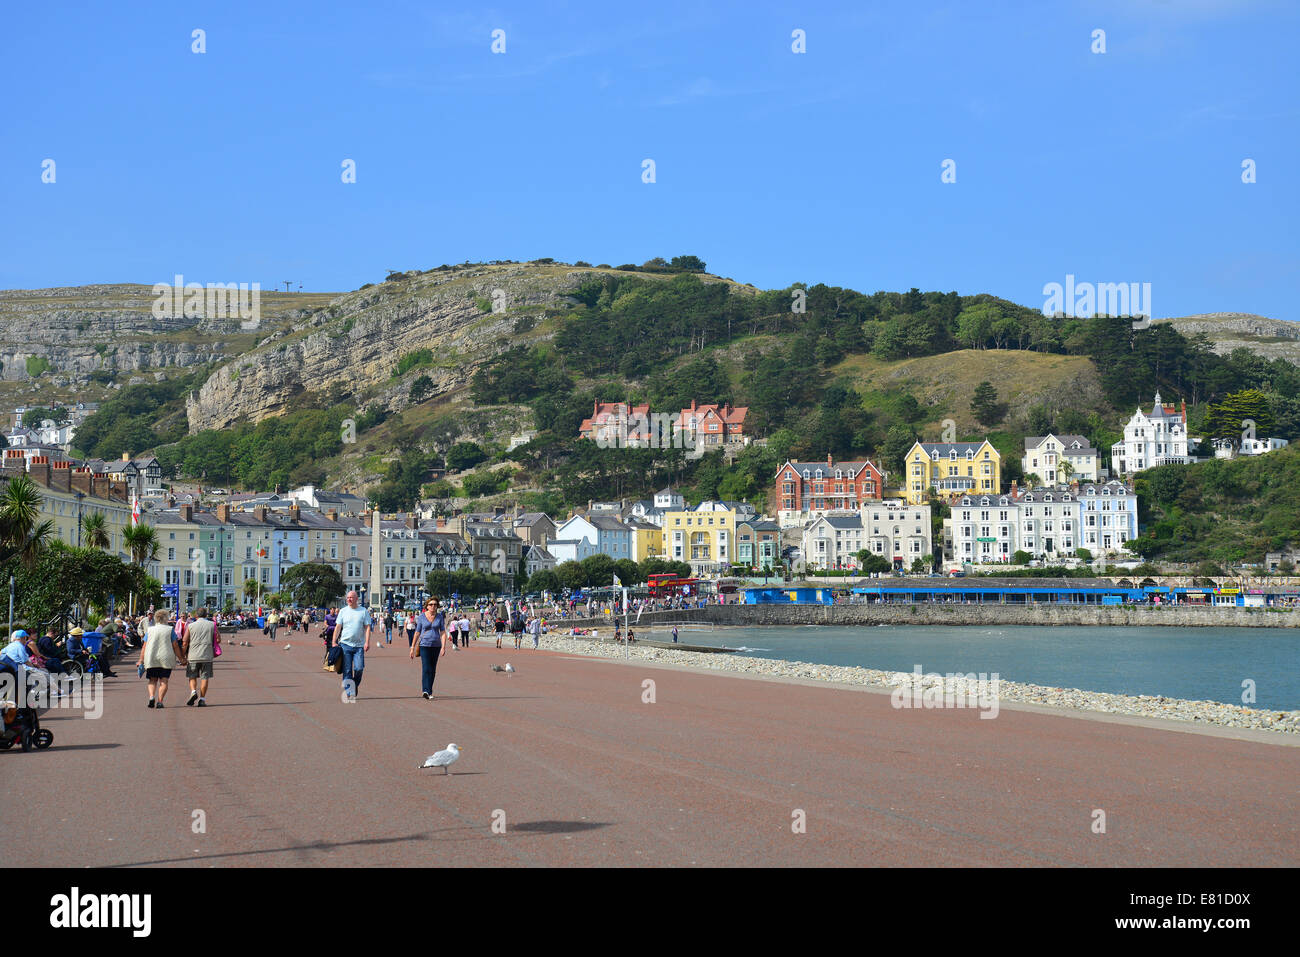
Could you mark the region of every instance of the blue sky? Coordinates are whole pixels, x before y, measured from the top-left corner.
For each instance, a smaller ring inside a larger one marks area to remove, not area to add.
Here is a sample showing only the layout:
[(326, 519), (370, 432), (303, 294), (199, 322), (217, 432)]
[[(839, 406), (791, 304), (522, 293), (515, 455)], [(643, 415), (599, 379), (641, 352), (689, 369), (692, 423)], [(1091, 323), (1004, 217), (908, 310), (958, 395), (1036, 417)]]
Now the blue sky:
[[(0, 15), (0, 72), (7, 102), (0, 145), (0, 288), (163, 281), (298, 283), (313, 291), (353, 289), (394, 269), (430, 268), (448, 261), (543, 258), (616, 264), (689, 253), (705, 258), (712, 272), (767, 288), (802, 281), (874, 289), (988, 292), (1040, 307), (1046, 282), (1150, 282), (1155, 316), (1234, 310), (1296, 320), (1300, 275), (1299, 111), (1294, 56), (1300, 13), (1287, 2), (1152, 1), (823, 4), (706, 3), (459, 5), (445, 2), (233, 3), (7, 4)], [(1257, 183), (1241, 183), (1243, 159), (1256, 161)], [(341, 183), (343, 160), (356, 161), (357, 183)], [(792, 53), (792, 30), (805, 30), (807, 53)], [(941, 183), (943, 160), (956, 161), (956, 183)], [(206, 31), (206, 53), (192, 53), (192, 30)], [(656, 183), (642, 183), (642, 160), (656, 161)], [(1106, 53), (1091, 53), (1093, 30), (1105, 30)], [(41, 182), (43, 160), (55, 160), (55, 183)], [(491, 52), (495, 29), (505, 30), (506, 53)]]

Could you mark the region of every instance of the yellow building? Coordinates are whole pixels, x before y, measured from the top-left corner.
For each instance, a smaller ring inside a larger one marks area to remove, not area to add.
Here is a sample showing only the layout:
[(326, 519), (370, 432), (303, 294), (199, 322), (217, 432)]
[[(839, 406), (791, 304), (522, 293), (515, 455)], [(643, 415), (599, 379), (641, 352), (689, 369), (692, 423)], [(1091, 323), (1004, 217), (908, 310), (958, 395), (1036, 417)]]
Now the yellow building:
[(131, 506), (123, 501), (89, 496), (71, 491), (56, 490), (38, 484), (41, 500), (40, 520), (52, 520), (56, 528), (54, 537), (69, 545), (87, 544), (80, 529), (82, 518), (98, 512), (104, 516), (105, 527), (109, 540), (108, 553), (129, 559), (129, 553), (123, 541), (123, 532), (131, 522)]
[(935, 443), (916, 442), (905, 458), (904, 498), (912, 505), (926, 504), (931, 488), (941, 497), (957, 494), (987, 493), (997, 495), (1000, 491), (1000, 454), (986, 439), (981, 442)]
[(693, 575), (700, 577), (715, 576), (728, 573), (730, 566), (737, 562), (735, 525), (736, 512), (717, 501), (707, 501), (692, 509), (665, 511), (663, 533), (663, 558), (672, 561), (683, 561), (690, 564)]
[(665, 558), (663, 532), (661, 528), (650, 523), (632, 519), (625, 522), (632, 531), (631, 540), (631, 556), (632, 560), (639, 563), (651, 557)]

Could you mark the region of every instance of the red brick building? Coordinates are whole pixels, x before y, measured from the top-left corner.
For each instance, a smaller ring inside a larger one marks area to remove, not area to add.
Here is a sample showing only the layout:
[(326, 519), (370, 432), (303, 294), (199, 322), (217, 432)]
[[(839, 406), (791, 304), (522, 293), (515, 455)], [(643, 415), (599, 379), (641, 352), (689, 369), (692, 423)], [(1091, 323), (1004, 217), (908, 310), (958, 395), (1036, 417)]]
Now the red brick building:
[(864, 503), (880, 501), (884, 493), (886, 474), (876, 464), (868, 460), (835, 463), (829, 454), (825, 462), (801, 462), (787, 461), (777, 472), (773, 500), (781, 527), (801, 524), (805, 520), (818, 517), (830, 511), (859, 509)]
[(593, 413), (580, 424), (580, 437), (596, 441), (608, 446), (619, 446), (648, 443), (650, 435), (649, 404), (633, 405), (625, 403), (594, 403)]
[(693, 399), (690, 408), (681, 409), (679, 429), (696, 434), (696, 443), (704, 446), (734, 443), (747, 443), (748, 437), (744, 430), (744, 421), (747, 415), (748, 407), (732, 407), (729, 403), (717, 404), (697, 404)]

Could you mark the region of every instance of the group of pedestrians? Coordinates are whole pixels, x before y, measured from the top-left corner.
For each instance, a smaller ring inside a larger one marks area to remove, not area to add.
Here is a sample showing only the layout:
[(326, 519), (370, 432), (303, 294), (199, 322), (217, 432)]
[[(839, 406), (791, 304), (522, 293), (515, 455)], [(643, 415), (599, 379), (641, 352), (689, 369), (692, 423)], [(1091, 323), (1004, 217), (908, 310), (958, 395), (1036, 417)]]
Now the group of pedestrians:
[(137, 666), (140, 674), (148, 681), (148, 709), (163, 709), (172, 671), (179, 665), (185, 665), (190, 691), (186, 706), (206, 707), (209, 684), (213, 677), (215, 657), (221, 654), (219, 629), (206, 608), (197, 609), (191, 621), (186, 615), (173, 624), (169, 609), (161, 608), (154, 612), (154, 624), (148, 628)]

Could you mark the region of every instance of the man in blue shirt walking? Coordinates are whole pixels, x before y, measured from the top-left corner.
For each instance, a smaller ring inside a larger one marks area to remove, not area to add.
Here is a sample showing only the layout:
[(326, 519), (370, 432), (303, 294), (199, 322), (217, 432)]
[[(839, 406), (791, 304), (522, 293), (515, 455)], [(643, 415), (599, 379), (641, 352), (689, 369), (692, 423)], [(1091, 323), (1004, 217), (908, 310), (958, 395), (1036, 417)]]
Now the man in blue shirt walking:
[(348, 606), (341, 610), (337, 617), (335, 629), (335, 641), (342, 652), (344, 664), (342, 680), (346, 703), (355, 704), (364, 668), (364, 653), (369, 650), (370, 634), (373, 621), (367, 608), (358, 607), (358, 595), (356, 591), (349, 591), (346, 597)]

